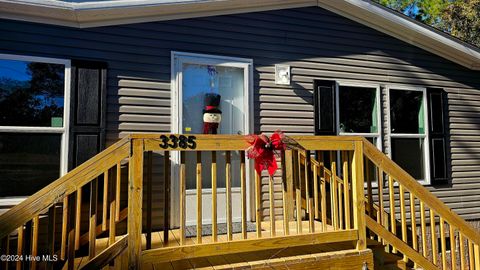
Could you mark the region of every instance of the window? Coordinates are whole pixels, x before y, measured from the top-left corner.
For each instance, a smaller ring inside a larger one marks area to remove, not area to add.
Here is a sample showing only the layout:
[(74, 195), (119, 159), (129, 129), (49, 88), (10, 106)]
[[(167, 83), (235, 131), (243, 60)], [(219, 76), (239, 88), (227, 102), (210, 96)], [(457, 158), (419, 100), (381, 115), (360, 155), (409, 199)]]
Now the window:
[(15, 196), (26, 196), (31, 195), (57, 178), (66, 171), (68, 108), (69, 71), (70, 65), (69, 61), (45, 58), (5, 55), (0, 55), (0, 186), (9, 187), (0, 189), (0, 197)]
[(388, 90), (389, 122), (389, 141), (391, 149), (390, 154), (392, 159), (416, 179), (426, 184), (429, 184), (428, 157), (428, 136), (426, 128), (428, 127), (426, 117), (427, 113), (426, 108), (426, 90), (419, 88), (397, 88), (393, 87)]
[(379, 89), (375, 86), (358, 86), (341, 84), (338, 88), (338, 107), (337, 109), (338, 113), (337, 122), (338, 130), (340, 135), (359, 135), (365, 137), (378, 147), (381, 148), (380, 131), (380, 119), (379, 96)]

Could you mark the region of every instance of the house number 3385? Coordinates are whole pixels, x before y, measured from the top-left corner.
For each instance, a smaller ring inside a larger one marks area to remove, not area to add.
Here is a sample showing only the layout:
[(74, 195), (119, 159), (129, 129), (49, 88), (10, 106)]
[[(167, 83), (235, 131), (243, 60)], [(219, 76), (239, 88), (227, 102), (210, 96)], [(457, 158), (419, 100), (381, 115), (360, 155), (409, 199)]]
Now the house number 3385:
[(178, 135), (180, 136), (174, 135), (167, 136), (165, 135), (161, 135), (159, 139), (163, 142), (159, 146), (164, 149), (171, 148), (176, 149), (174, 148), (191, 149), (195, 149), (196, 147), (196, 137), (194, 136), (190, 136)]

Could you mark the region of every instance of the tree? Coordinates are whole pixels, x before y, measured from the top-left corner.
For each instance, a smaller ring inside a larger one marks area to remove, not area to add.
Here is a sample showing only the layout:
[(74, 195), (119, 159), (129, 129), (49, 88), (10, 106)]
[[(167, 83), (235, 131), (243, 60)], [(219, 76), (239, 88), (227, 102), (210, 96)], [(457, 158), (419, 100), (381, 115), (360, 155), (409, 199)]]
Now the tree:
[(410, 17), (439, 29), (473, 45), (480, 46), (480, 0), (373, 0), (373, 1), (398, 11)]
[(480, 0), (469, 0), (465, 1), (456, 1), (447, 6), (443, 14), (442, 18), (444, 26), (444, 30), (457, 37), (463, 40), (472, 44), (480, 47)]

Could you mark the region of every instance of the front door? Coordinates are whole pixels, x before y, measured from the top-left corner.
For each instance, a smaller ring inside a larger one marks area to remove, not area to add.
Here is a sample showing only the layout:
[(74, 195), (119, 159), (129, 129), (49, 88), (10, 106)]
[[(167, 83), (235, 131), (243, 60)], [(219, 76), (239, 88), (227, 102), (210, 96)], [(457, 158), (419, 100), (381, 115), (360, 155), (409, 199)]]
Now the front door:
[[(172, 113), (174, 128), (173, 132), (187, 134), (201, 134), (203, 130), (203, 111), (205, 107), (205, 94), (214, 93), (220, 95), (220, 107), (222, 118), (218, 128), (218, 134), (248, 134), (250, 130), (248, 121), (249, 109), (249, 94), (251, 60), (182, 53), (174, 52), (173, 56), (175, 73), (173, 78), (175, 83), (173, 99), (174, 99), (174, 108)], [(197, 201), (196, 167), (197, 157), (195, 152), (186, 152), (186, 195), (186, 219), (187, 225), (196, 225)], [(202, 223), (211, 224), (212, 208), (212, 194), (211, 169), (212, 153), (203, 152), (201, 157), (202, 169)], [(216, 154), (217, 168), (217, 213), (218, 223), (226, 223), (225, 152), (219, 150)], [(231, 152), (232, 201), (237, 202), (241, 200), (240, 193), (240, 157), (238, 152)], [(233, 221), (240, 221), (241, 215), (240, 204), (234, 204), (232, 211)], [(178, 196), (173, 195), (174, 203), (178, 207)], [(178, 165), (179, 156), (175, 157)], [(171, 181), (175, 185), (179, 181)], [(173, 220), (179, 220), (176, 215)], [(179, 189), (174, 187), (174, 192)]]

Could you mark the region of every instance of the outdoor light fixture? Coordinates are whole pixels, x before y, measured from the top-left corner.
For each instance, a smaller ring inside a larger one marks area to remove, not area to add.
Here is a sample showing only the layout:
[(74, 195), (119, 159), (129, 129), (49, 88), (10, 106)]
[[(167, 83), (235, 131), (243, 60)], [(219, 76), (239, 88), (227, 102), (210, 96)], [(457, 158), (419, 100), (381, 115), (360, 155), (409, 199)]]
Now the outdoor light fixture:
[(279, 64), (275, 65), (275, 82), (276, 84), (285, 85), (290, 85), (290, 76), (291, 78), (290, 70), (290, 66), (288, 65), (284, 65)]

